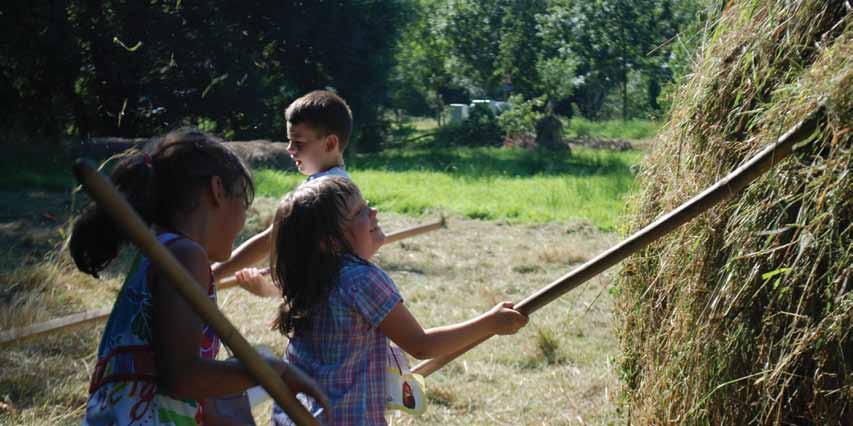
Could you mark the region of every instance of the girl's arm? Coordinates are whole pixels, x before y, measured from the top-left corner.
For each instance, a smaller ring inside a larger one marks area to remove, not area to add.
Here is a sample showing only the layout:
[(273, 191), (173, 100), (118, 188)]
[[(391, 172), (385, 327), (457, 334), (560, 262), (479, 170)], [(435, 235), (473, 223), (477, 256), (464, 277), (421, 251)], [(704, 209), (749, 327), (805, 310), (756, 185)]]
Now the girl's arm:
[(264, 274), (260, 269), (252, 267), (243, 269), (235, 273), (235, 277), (239, 286), (245, 290), (260, 297), (282, 297), (281, 291), (272, 281), (268, 273)]
[[(203, 323), (201, 319), (178, 292), (175, 287), (155, 272), (152, 285), (154, 321), (154, 338), (158, 372), (160, 376), (160, 383), (169, 394), (180, 399), (199, 399), (222, 396), (237, 393), (253, 385), (244, 368), (236, 362), (218, 362), (200, 358), (199, 349), (201, 344)], [(197, 290), (206, 296), (206, 286), (209, 281), (209, 261), (204, 250), (193, 241), (183, 240), (173, 244), (170, 248), (176, 258), (193, 276), (198, 284)]]
[(226, 261), (214, 264), (212, 268), (215, 276), (217, 279), (230, 276), (243, 269), (257, 264), (268, 256), (270, 252), (272, 224), (268, 228), (252, 237), (246, 241), (233, 251), (231, 258)]
[(502, 302), (487, 312), (473, 319), (452, 325), (432, 328), (425, 331), (403, 303), (398, 303), (379, 325), (380, 330), (389, 338), (401, 348), (416, 358), (421, 359), (426, 359), (451, 353), (464, 347), (473, 342), (494, 334), (502, 335), (513, 334), (527, 323), (527, 317), (514, 310), (512, 302)]

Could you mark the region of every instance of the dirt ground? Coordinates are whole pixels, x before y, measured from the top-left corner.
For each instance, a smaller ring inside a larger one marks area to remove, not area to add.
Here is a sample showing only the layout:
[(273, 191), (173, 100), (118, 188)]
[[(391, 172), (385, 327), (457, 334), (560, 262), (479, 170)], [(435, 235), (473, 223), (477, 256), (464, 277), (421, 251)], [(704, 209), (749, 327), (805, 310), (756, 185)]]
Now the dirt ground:
[[(611, 270), (537, 312), (527, 327), (515, 336), (494, 338), (427, 378), (430, 406), (423, 416), (415, 418), (406, 415), (391, 418), (393, 424), (619, 424), (617, 404), (616, 342), (613, 338), (610, 288)], [(615, 243), (617, 235), (600, 233), (586, 223), (556, 223), (541, 225), (514, 225), (449, 217), (447, 228), (383, 247), (375, 260), (396, 281), (406, 303), (425, 328), (469, 319), (503, 300), (519, 301)], [(20, 345), (0, 351), (0, 403), (0, 424), (77, 424), (80, 419), (101, 325)], [(0, 193), (0, 243), (5, 250), (0, 263), (0, 295), (16, 286), (9, 281), (9, 273), (25, 264), (38, 264), (49, 247), (61, 240), (61, 227), (71, 201), (68, 193)], [(281, 354), (287, 341), (268, 327), (278, 303), (275, 299), (259, 299), (238, 289), (220, 292), (219, 306), (250, 342), (264, 344)], [(64, 313), (111, 306), (122, 269), (119, 264), (107, 277), (106, 282), (81, 285), (71, 303), (61, 309)], [(269, 219), (276, 200), (260, 197), (253, 206), (243, 239), (262, 228)], [(433, 220), (437, 216), (413, 217), (379, 212), (386, 233)], [(269, 402), (254, 410), (259, 424), (265, 424), (269, 416)], [(56, 280), (72, 280), (79, 274), (68, 271)], [(4, 310), (16, 310), (6, 303), (14, 298), (0, 298)], [(20, 325), (12, 318), (4, 322), (5, 327)], [(30, 318), (48, 318), (52, 316), (31, 314)]]

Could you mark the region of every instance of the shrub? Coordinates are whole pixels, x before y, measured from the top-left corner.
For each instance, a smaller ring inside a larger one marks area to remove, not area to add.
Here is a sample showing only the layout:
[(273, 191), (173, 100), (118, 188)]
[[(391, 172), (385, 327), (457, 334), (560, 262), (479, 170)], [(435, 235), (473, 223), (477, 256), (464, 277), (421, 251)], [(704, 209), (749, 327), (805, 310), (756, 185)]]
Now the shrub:
[(456, 146), (500, 146), (503, 140), (501, 128), (498, 123), (498, 119), (494, 113), (486, 106), (482, 105), (477, 105), (471, 109), (468, 119), (456, 124), (449, 124), (444, 126), (439, 129), (436, 135), (436, 141), (440, 144)]
[(514, 95), (509, 98), (509, 102), (512, 107), (498, 117), (498, 122), (504, 135), (508, 138), (518, 135), (527, 134), (534, 134), (536, 124), (544, 115), (540, 111), (546, 101), (544, 96), (525, 101), (521, 95)]

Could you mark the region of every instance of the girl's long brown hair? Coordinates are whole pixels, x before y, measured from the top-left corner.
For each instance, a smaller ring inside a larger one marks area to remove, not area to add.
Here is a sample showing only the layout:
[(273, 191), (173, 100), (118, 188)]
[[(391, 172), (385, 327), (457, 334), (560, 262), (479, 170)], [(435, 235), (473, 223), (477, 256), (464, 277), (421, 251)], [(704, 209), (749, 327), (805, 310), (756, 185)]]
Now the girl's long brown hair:
[[(169, 133), (162, 138), (151, 142), (141, 150), (132, 150), (123, 154), (109, 177), (147, 224), (155, 224), (167, 229), (174, 229), (173, 222), (178, 214), (190, 212), (198, 206), (202, 192), (207, 186), (211, 177), (220, 176), (229, 197), (241, 197), (247, 207), (251, 203), (255, 192), (250, 172), (240, 159), (218, 139), (192, 128), (182, 128)], [(90, 203), (74, 223), (69, 243), (70, 253), (80, 271), (96, 276), (118, 255), (121, 246), (128, 241), (123, 232), (97, 204)]]
[(287, 195), (277, 209), (274, 221), (271, 258), (270, 262), (273, 280), (282, 291), (283, 299), (274, 327), (286, 336), (309, 325), (312, 310), (326, 301), (330, 292), (337, 284), (343, 255), (352, 251), (344, 233), (348, 212), (348, 203), (353, 196), (360, 193), (358, 189), (349, 179), (335, 176), (328, 176), (305, 183)]

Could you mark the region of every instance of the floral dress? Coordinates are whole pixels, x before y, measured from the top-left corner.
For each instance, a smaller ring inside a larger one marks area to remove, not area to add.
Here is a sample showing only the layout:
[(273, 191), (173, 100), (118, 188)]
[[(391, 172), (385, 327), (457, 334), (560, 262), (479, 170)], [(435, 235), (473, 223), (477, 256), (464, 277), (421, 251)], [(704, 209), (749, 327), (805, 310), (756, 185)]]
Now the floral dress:
[[(98, 360), (91, 380), (86, 414), (82, 424), (88, 426), (127, 425), (195, 425), (203, 423), (203, 406), (202, 401), (173, 399), (159, 390), (157, 383), (157, 375), (154, 350), (152, 344), (153, 313), (152, 309), (151, 276), (152, 268), (148, 259), (140, 255), (136, 258), (110, 314), (98, 351)], [(214, 359), (219, 351), (220, 342), (218, 337), (209, 325), (204, 325), (200, 356), (205, 359)], [(167, 246), (185, 237), (171, 233), (165, 233), (158, 236), (158, 241)], [(216, 295), (211, 274), (207, 295), (215, 302)]]

